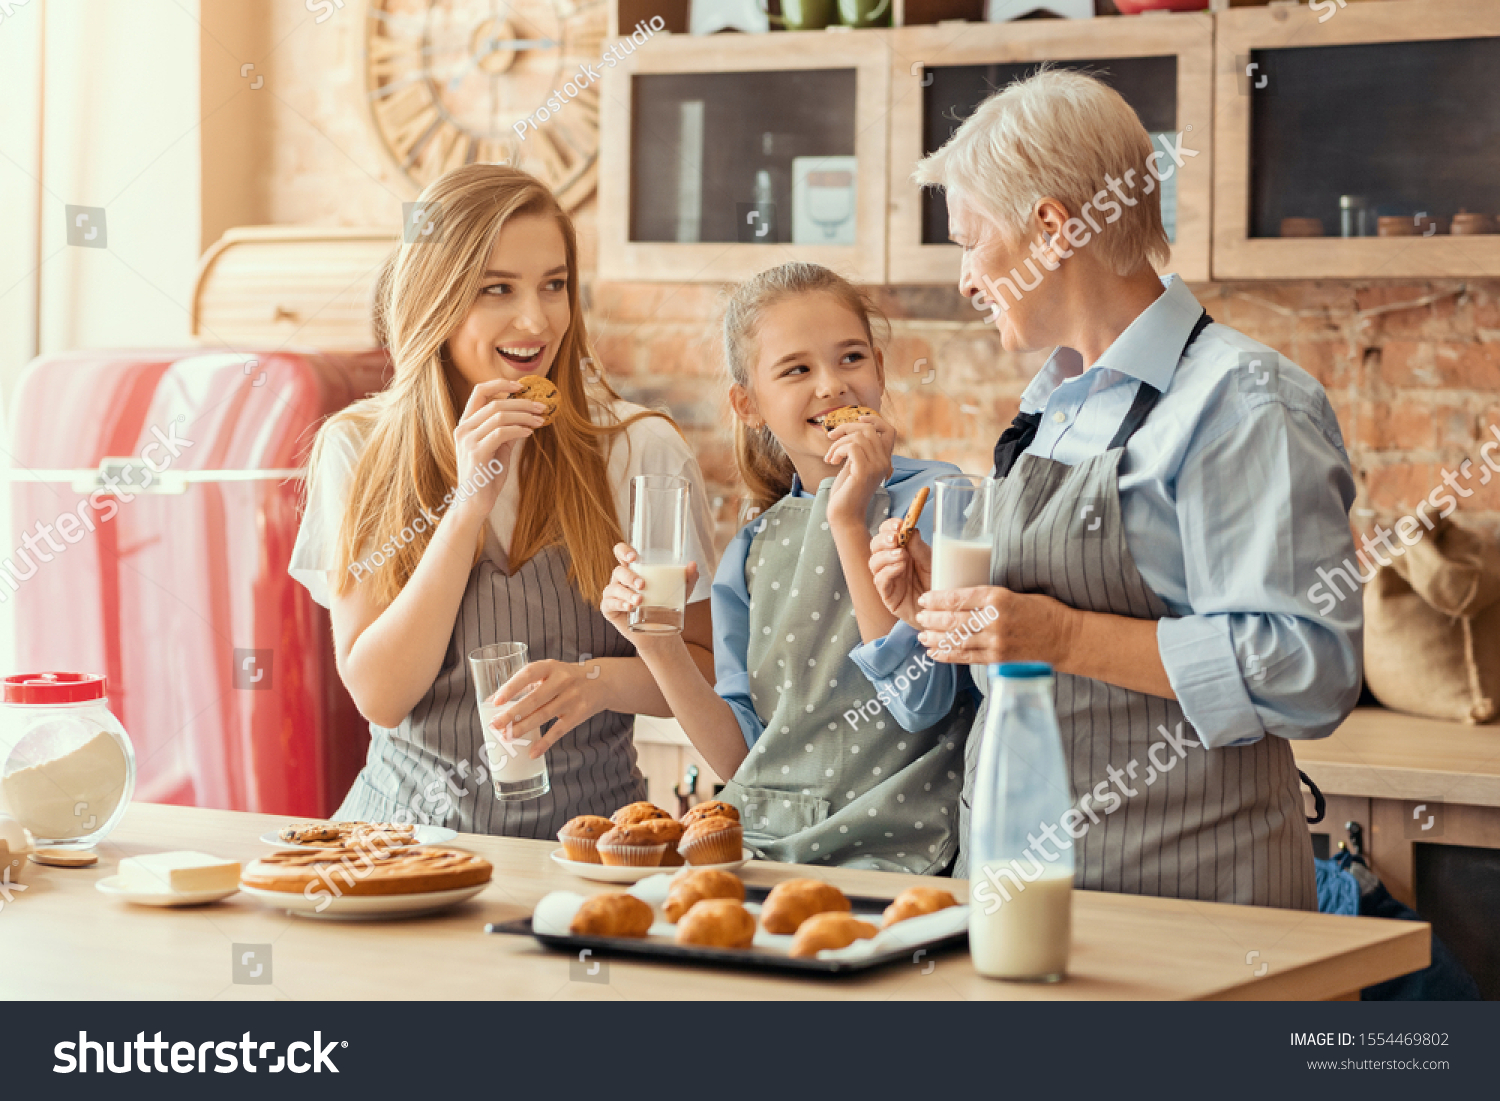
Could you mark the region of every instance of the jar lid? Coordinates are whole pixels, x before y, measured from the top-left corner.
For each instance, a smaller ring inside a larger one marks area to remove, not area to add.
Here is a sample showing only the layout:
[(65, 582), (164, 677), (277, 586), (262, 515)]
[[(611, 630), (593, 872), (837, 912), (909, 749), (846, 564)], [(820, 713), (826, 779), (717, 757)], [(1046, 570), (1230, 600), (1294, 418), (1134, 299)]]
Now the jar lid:
[(11, 675), (4, 678), (4, 702), (8, 704), (38, 705), (81, 702), (106, 698), (106, 677), (102, 674), (48, 672)]

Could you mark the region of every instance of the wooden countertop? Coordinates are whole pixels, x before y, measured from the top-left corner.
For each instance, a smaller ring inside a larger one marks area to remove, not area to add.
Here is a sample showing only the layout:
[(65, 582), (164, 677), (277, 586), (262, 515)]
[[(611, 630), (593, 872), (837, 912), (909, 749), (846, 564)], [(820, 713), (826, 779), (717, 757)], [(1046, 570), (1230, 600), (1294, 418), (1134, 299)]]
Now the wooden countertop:
[[(550, 862), (551, 842), (464, 835), (456, 842), (495, 863), (495, 880), (475, 899), (439, 915), (389, 922), (333, 922), (288, 916), (241, 894), (207, 907), (177, 910), (136, 907), (108, 897), (93, 888), (125, 856), (187, 847), (246, 862), (268, 851), (257, 837), (289, 819), (235, 812), (136, 803), (100, 851), (100, 864), (82, 871), (30, 865), (15, 896), (0, 912), (4, 943), (17, 947), (0, 968), (0, 999), (849, 999), (1326, 999), (1428, 965), (1429, 926), (1416, 923), (1075, 891), (1073, 958), (1068, 980), (1052, 985), (995, 982), (974, 974), (967, 952), (955, 951), (854, 979), (767, 976), (676, 965), (610, 961), (610, 985), (571, 981), (568, 956), (545, 949), (528, 937), (485, 934), (484, 924), (528, 916), (537, 900), (555, 888), (591, 893), (612, 888), (575, 879)], [(765, 885), (798, 874), (815, 874), (852, 893), (889, 897), (918, 881), (916, 876), (753, 863), (743, 873), (748, 882)], [(272, 985), (234, 985), (230, 961), (234, 944), (272, 944)], [(963, 881), (937, 881), (964, 897)]]
[(1296, 761), (1325, 794), (1408, 800), (1438, 799), (1451, 804), (1500, 807), (1500, 725), (1474, 725), (1420, 718), (1381, 708), (1357, 708), (1329, 738), (1312, 741), (1292, 741)]

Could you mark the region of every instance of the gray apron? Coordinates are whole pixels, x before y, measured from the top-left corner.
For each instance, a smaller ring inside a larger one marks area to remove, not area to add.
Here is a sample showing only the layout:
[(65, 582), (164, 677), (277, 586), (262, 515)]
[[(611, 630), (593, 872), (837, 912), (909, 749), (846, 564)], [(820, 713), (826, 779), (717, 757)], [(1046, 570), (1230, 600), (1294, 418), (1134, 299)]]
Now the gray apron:
[(547, 547), (509, 576), (492, 559), (505, 559), (490, 540), (485, 555), (471, 572), (440, 673), (434, 683), (397, 729), (372, 726), (368, 760), (335, 816), (344, 820), (401, 821), (448, 826), (463, 832), (548, 839), (571, 817), (583, 814), (609, 815), (620, 806), (646, 798), (646, 784), (636, 764), (631, 715), (602, 711), (568, 733), (546, 751), (551, 791), (535, 800), (504, 802), (497, 800), (487, 770), (475, 688), (466, 655), (478, 646), (509, 641), (526, 643), (530, 661), (634, 656), (634, 647), (567, 581), (568, 553), (560, 546)]
[[(948, 716), (920, 733), (907, 732), (885, 709), (852, 725), (843, 714), (877, 697), (876, 690), (848, 655), (862, 640), (827, 519), (831, 478), (824, 481), (815, 498), (786, 496), (760, 518), (745, 563), (746, 586), (750, 597), (747, 664), (752, 702), (765, 729), (720, 797), (741, 808), (746, 844), (764, 859), (925, 874), (946, 868), (958, 846), (957, 800), (964, 747), (975, 708), (966, 692)], [(882, 486), (874, 493), (866, 519), (871, 535), (890, 512), (890, 493)]]
[[(1060, 674), (1055, 679), (1056, 710), (1076, 803), (1104, 781), (1120, 802), (1098, 801), (1086, 834), (1074, 842), (1075, 885), (1084, 889), (1309, 910), (1317, 909), (1312, 849), (1294, 757), (1288, 740), (1268, 735), (1252, 745), (1205, 749), (1177, 702), (1074, 675)], [(1018, 592), (1046, 594), (1076, 609), (1154, 620), (1171, 615), (1169, 608), (1144, 582), (1129, 553), (1121, 513), (1117, 470), (1126, 444), (1161, 395), (1145, 382), (1109, 449), (1074, 466), (1023, 452), (998, 486), (990, 507), (997, 510), (991, 584)], [(968, 813), (988, 699), (969, 739), (961, 814), (965, 846), (953, 875), (967, 876)], [(1137, 794), (1124, 795), (1107, 770), (1111, 766), (1123, 773), (1120, 783)], [(1185, 745), (1175, 751), (1161, 727)]]

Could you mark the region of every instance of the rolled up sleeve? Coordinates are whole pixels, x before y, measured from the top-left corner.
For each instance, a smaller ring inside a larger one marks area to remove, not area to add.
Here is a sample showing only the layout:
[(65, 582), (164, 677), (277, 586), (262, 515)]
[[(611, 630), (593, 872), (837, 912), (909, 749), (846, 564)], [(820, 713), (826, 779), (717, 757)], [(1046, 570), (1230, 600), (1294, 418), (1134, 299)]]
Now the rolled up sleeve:
[(744, 574), (744, 566), (755, 525), (751, 524), (737, 534), (726, 549), (714, 578), (710, 596), (715, 645), (714, 650), (716, 679), (715, 690), (730, 706), (739, 724), (748, 747), (753, 747), (765, 729), (755, 709), (750, 677), (746, 667), (749, 627), (749, 597)]
[(914, 733), (925, 730), (947, 716), (956, 697), (958, 666), (933, 661), (919, 641), (917, 629), (899, 620), (888, 636), (862, 644), (851, 651), (850, 657), (871, 684), (875, 696), (903, 729)]
[(1346, 454), (1318, 423), (1333, 423), (1330, 409), (1305, 408), (1269, 397), (1215, 438), (1188, 452), (1177, 480), (1178, 517), (1190, 614), (1158, 621), (1158, 649), (1169, 680), (1187, 718), (1208, 748), (1251, 743), (1268, 733), (1293, 740), (1326, 737), (1344, 720), (1358, 698), (1362, 669), (1362, 605), (1357, 589), (1337, 600), (1325, 594), (1320, 572), (1356, 559), (1347, 517), (1355, 489)]

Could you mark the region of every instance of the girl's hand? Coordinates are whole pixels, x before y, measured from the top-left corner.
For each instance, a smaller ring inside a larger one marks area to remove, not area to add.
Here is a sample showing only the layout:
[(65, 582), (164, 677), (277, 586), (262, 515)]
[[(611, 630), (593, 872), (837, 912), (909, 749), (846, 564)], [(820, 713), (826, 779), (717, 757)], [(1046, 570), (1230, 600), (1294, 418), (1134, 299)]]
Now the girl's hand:
[[(552, 660), (540, 660), (529, 664), (514, 676), (490, 699), (501, 706), (490, 725), (503, 743), (525, 738), (531, 745), (519, 748), (532, 759), (539, 758), (550, 745), (606, 707), (597, 662), (583, 661), (576, 664)], [(558, 720), (544, 737), (539, 735), (539, 728), (552, 719)]]
[(921, 629), (917, 619), (920, 609), (918, 599), (929, 590), (931, 574), (931, 551), (918, 531), (912, 530), (906, 548), (896, 546), (896, 534), (903, 521), (902, 517), (892, 517), (883, 523), (871, 541), (869, 567), (881, 599), (891, 613), (910, 625)]
[(1065, 672), (1078, 628), (1078, 611), (1047, 595), (1018, 593), (1001, 587), (980, 586), (925, 593), (919, 600), (918, 624), (922, 629), (918, 639), (935, 660), (952, 663), (983, 664), (1016, 661), (1044, 661)]
[[(520, 387), (519, 383), (500, 378), (476, 384), (453, 432), (458, 459), (458, 485), (453, 504), (454, 509), (482, 518), (489, 515), (510, 472), (510, 455), (517, 441), (531, 435), (544, 422), (540, 414), (546, 410), (540, 403), (511, 397)], [(495, 458), (502, 464), (501, 472), (491, 478), (488, 463)], [(481, 487), (474, 476), (484, 469), (489, 482)]]
[(892, 456), (896, 439), (895, 429), (879, 417), (866, 415), (856, 421), (837, 426), (829, 434), (831, 445), (824, 457), (825, 462), (842, 467), (831, 490), (828, 513), (831, 522), (864, 524), (869, 502), (876, 488), (893, 473)]
[[(640, 604), (645, 581), (630, 566), (639, 558), (633, 548), (624, 543), (615, 544), (614, 551), (618, 563), (602, 595), (600, 612), (624, 636), (631, 639), (639, 651), (644, 643), (649, 648), (653, 634), (635, 634), (630, 630), (629, 619), (631, 610)], [(686, 568), (685, 590), (689, 595), (693, 590), (698, 574), (697, 563), (689, 562)], [(672, 633), (664, 633), (658, 638), (667, 639), (674, 637)]]

